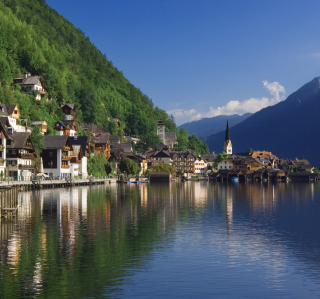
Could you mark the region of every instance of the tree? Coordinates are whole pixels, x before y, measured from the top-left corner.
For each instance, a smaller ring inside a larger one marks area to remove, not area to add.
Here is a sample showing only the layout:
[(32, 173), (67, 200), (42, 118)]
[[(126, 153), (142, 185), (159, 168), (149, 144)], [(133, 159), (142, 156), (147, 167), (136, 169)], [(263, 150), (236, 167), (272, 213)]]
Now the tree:
[(176, 168), (174, 166), (167, 164), (158, 164), (160, 165), (155, 165), (151, 166), (151, 169), (150, 167), (149, 171), (164, 172), (175, 172), (173, 173), (177, 172)]
[(247, 153), (251, 153), (251, 154), (255, 151), (251, 148), (248, 148), (247, 151)]
[(119, 165), (120, 172), (125, 174), (126, 176), (130, 175), (134, 175), (138, 173), (139, 171), (139, 165), (134, 161), (128, 158), (122, 159)]

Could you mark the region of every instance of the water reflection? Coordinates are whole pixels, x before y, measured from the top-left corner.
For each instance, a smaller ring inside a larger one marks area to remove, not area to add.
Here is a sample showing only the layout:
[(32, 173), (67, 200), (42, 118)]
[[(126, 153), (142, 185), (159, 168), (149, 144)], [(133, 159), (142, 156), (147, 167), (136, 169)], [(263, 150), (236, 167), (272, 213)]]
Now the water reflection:
[[(0, 219), (0, 297), (10, 298), (27, 297), (49, 297), (58, 292), (63, 297), (74, 298), (108, 296), (126, 296), (128, 285), (136, 290), (148, 285), (134, 280), (144, 273), (157, 271), (156, 280), (167, 279), (154, 263), (160, 259), (163, 264), (173, 255), (176, 261), (181, 260), (176, 275), (185, 279), (182, 283), (189, 284), (188, 267), (194, 262), (194, 269), (217, 280), (212, 282), (202, 277), (198, 284), (205, 291), (211, 290), (213, 284), (222, 287), (224, 279), (226, 287), (223, 291), (227, 297), (230, 284), (227, 277), (241, 270), (241, 284), (249, 290), (256, 291), (250, 281), (260, 279), (265, 285), (266, 296), (279, 295), (280, 289), (285, 296), (290, 279), (295, 282), (297, 274), (301, 272), (304, 279), (311, 278), (313, 283), (319, 283), (320, 242), (318, 224), (318, 217), (320, 210), (319, 184), (309, 183), (253, 184), (249, 183), (237, 184), (227, 183), (185, 182), (185, 183), (126, 185), (111, 185), (62, 189), (53, 189), (19, 193), (19, 211), (16, 218)], [(211, 273), (212, 267), (220, 270), (220, 276)], [(183, 296), (173, 289), (169, 296)], [(170, 281), (166, 280), (167, 292), (171, 289)], [(159, 296), (169, 294), (159, 290)], [(156, 286), (150, 285), (150, 292)], [(137, 291), (136, 298), (142, 294)], [(317, 289), (313, 294), (320, 294)], [(195, 276), (192, 281), (200, 279)]]

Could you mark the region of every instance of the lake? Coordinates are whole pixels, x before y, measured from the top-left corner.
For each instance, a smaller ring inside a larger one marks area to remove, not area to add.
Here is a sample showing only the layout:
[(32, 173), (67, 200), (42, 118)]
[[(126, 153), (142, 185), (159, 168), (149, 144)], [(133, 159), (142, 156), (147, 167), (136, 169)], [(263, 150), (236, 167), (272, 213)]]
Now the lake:
[(320, 298), (320, 184), (298, 182), (270, 183), (174, 182), (170, 183), (155, 183), (136, 185), (116, 184), (23, 192), (19, 193), (19, 208), (17, 217), (0, 219), (0, 298)]

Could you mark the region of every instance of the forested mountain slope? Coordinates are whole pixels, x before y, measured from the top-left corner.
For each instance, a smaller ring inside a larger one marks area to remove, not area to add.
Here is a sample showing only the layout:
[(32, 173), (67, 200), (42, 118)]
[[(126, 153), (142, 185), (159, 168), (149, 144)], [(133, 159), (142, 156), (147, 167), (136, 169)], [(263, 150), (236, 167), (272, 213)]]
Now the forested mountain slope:
[[(59, 105), (63, 99), (76, 104), (77, 111), (80, 122), (102, 124), (106, 129), (115, 130), (115, 123), (110, 120), (117, 117), (120, 121), (121, 127), (131, 134), (137, 135), (151, 145), (158, 140), (156, 134), (156, 126), (159, 118), (163, 119), (168, 130), (177, 130), (174, 121), (169, 119), (165, 111), (154, 106), (151, 100), (140, 90), (131, 84), (123, 75), (90, 41), (85, 34), (47, 5), (44, 0), (0, 0), (0, 101), (9, 104), (18, 104), (23, 116), (31, 121), (35, 120), (44, 119), (51, 125), (60, 118)], [(25, 72), (29, 72), (33, 75), (42, 75), (45, 81), (47, 97), (57, 99), (57, 103), (35, 102), (34, 97), (21, 95), (18, 89), (11, 86), (14, 77), (22, 76)]]
[[(243, 152), (250, 148), (257, 150), (268, 150), (280, 157), (294, 158), (303, 156), (317, 167), (320, 160), (319, 150), (320, 146), (320, 127), (319, 123), (320, 101), (320, 77), (317, 77), (292, 94), (284, 101), (270, 107), (265, 108), (254, 114), (241, 123), (229, 129), (234, 152)], [(222, 152), (224, 144), (225, 132), (221, 132), (202, 139), (208, 144), (210, 151)]]

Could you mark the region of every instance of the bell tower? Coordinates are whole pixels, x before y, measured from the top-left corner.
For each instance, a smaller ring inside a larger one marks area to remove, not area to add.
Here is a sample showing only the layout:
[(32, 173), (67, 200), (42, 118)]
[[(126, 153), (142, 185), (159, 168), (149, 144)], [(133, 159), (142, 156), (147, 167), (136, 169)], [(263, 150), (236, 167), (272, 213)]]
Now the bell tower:
[(230, 138), (229, 126), (228, 125), (228, 121), (227, 119), (226, 135), (224, 145), (224, 149), (223, 149), (225, 153), (230, 154), (232, 154), (232, 144)]
[(160, 119), (158, 120), (157, 131), (157, 135), (160, 137), (161, 143), (165, 144), (165, 125), (162, 119)]

